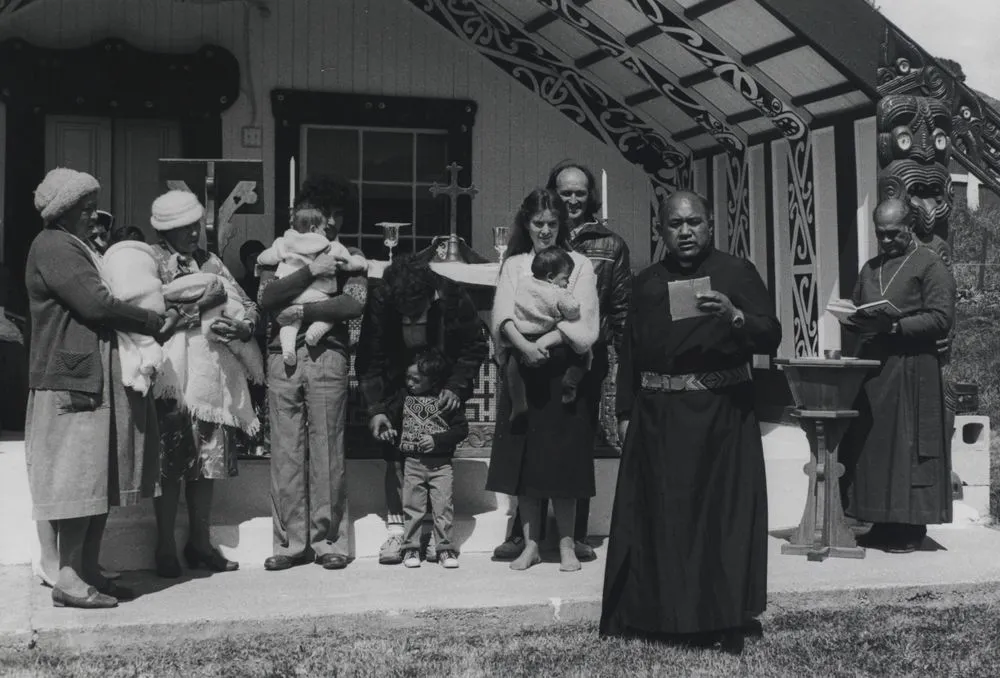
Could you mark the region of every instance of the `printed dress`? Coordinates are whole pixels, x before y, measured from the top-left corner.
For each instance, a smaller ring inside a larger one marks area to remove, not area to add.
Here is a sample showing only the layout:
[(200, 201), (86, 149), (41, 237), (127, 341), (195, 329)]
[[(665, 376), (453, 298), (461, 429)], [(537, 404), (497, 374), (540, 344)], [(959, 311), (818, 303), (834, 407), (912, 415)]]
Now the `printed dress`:
[[(156, 403), (160, 430), (161, 474), (167, 480), (222, 479), (237, 475), (237, 454), (248, 447), (247, 434), (231, 426), (199, 420), (172, 399), (158, 399)], [(174, 252), (163, 242), (153, 245), (162, 282), (167, 284), (182, 276), (194, 273), (213, 273), (235, 281), (225, 264), (216, 255), (199, 250), (189, 257)], [(256, 305), (245, 296), (243, 302), (247, 312), (247, 317), (257, 321), (259, 317)], [(200, 331), (197, 325), (188, 331)]]

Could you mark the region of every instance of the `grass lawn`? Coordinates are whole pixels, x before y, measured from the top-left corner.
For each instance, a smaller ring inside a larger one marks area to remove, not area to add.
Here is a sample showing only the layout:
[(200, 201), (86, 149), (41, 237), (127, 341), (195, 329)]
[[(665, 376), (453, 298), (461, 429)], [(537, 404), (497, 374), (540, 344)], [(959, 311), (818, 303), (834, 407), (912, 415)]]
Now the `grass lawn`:
[(587, 620), (553, 622), (525, 621), (523, 611), (509, 609), (347, 616), (299, 620), (275, 620), (260, 624), (106, 630), (94, 629), (70, 635), (41, 636), (33, 649), (0, 639), (0, 673), (6, 676), (470, 676), (777, 676), (997, 676), (1000, 641), (1000, 587), (970, 586), (932, 589), (905, 589), (773, 595), (763, 621), (765, 636), (749, 640), (743, 657), (724, 656), (714, 651), (661, 646), (638, 641), (598, 640), (593, 616), (597, 608), (585, 609)]

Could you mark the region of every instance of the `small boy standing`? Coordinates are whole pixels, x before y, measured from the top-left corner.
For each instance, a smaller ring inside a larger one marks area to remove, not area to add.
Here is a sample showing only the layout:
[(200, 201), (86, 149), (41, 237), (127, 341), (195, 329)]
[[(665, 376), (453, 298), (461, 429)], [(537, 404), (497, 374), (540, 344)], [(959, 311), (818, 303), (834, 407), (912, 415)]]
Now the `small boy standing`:
[(451, 544), (453, 521), (453, 474), (452, 459), (458, 444), (468, 436), (469, 426), (461, 408), (448, 413), (439, 410), (437, 400), (444, 382), (449, 373), (447, 360), (439, 350), (429, 349), (417, 355), (406, 372), (406, 385), (392, 401), (387, 414), (398, 430), (384, 427), (375, 434), (380, 440), (396, 443), (405, 459), (402, 495), (405, 520), (404, 530), (403, 563), (408, 568), (420, 567), (419, 544), (422, 524), (426, 516), (429, 499), (433, 522), (434, 536), (438, 560), (446, 568), (453, 569), (459, 567), (457, 552)]

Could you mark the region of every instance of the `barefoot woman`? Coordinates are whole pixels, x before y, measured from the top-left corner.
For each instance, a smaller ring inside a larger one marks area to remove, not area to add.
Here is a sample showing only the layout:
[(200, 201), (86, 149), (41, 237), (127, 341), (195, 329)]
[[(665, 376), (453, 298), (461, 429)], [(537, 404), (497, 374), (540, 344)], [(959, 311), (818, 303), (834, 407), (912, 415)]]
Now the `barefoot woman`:
[(568, 219), (565, 204), (554, 192), (539, 188), (528, 195), (518, 212), (497, 287), (492, 316), (492, 329), (498, 356), (502, 362), (510, 352), (518, 353), (527, 394), (528, 409), (524, 416), (510, 423), (510, 400), (504, 388), (498, 400), (497, 422), (486, 489), (517, 496), (525, 541), (524, 551), (511, 564), (512, 569), (524, 570), (540, 561), (538, 539), (541, 502), (551, 498), (559, 530), (561, 570), (570, 571), (581, 569), (574, 548), (573, 532), (576, 499), (593, 497), (595, 489), (593, 451), (597, 423), (589, 404), (599, 393), (601, 382), (590, 371), (580, 383), (576, 402), (562, 403), (562, 379), (573, 353), (586, 353), (598, 337), (599, 320), (596, 278), (590, 259), (571, 251), (574, 267), (569, 286), (581, 307), (581, 318), (571, 323), (561, 322), (553, 332), (541, 337), (524, 337), (513, 324), (515, 290), (521, 277), (531, 276), (531, 262), (535, 253), (554, 246), (568, 250)]

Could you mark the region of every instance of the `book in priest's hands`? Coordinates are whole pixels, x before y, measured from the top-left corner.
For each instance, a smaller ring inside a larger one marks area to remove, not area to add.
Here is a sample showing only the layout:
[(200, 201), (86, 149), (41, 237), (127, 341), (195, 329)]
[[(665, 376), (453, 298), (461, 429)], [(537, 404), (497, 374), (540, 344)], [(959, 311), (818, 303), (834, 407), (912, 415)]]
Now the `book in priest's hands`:
[(884, 299), (857, 306), (851, 300), (845, 299), (840, 299), (830, 302), (826, 309), (841, 321), (846, 320), (857, 315), (870, 317), (877, 313), (884, 313), (889, 315), (894, 318), (898, 318), (902, 315), (898, 308), (889, 300)]

